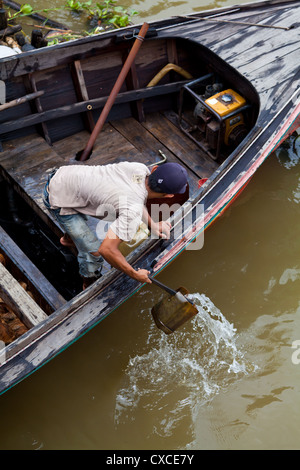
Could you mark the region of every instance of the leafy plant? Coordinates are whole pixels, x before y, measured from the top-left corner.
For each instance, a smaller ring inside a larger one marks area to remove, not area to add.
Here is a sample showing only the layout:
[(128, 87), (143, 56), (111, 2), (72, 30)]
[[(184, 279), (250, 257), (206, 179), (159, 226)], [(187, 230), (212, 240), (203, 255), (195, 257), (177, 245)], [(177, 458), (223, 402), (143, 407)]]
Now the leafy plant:
[(117, 4), (117, 0), (104, 0), (102, 4), (98, 2), (94, 4), (89, 0), (85, 2), (81, 2), (80, 0), (67, 0), (64, 6), (56, 8), (38, 10), (34, 10), (30, 4), (22, 4), (19, 11), (18, 11), (13, 14), (8, 10), (8, 18), (13, 20), (17, 18), (31, 15), (35, 13), (48, 13), (52, 11), (62, 10), (66, 10), (80, 15), (85, 14), (90, 27), (90, 31), (82, 31), (81, 33), (67, 32), (62, 34), (58, 34), (49, 41), (48, 42), (49, 45), (55, 44), (77, 38), (99, 33), (104, 31), (107, 29), (124, 27), (131, 24), (133, 16), (139, 13), (135, 10), (128, 10), (124, 7)]
[(114, 6), (118, 2), (115, 0), (104, 0), (103, 4), (97, 3), (92, 6), (91, 2), (87, 2), (84, 7), (88, 12), (90, 20), (97, 21), (98, 25), (101, 24), (107, 25), (112, 24), (117, 28), (122, 27), (129, 25), (134, 15), (138, 14), (138, 12), (134, 10), (128, 11), (122, 6)]
[(20, 9), (20, 13), (24, 15), (28, 15), (32, 13), (33, 9), (31, 5), (29, 4), (23, 4)]
[(65, 6), (66, 8), (74, 12), (76, 12), (78, 13), (83, 11), (84, 10), (89, 8), (91, 4), (91, 0), (87, 2), (82, 2), (75, 0), (68, 0)]
[(18, 11), (13, 14), (8, 10), (8, 19), (14, 19), (18, 17), (22, 17), (31, 15), (35, 13), (39, 13), (42, 12), (47, 13), (51, 11), (56, 11), (61, 9), (59, 8), (55, 8), (38, 10), (34, 10), (32, 6), (29, 4), (22, 4), (19, 11)]

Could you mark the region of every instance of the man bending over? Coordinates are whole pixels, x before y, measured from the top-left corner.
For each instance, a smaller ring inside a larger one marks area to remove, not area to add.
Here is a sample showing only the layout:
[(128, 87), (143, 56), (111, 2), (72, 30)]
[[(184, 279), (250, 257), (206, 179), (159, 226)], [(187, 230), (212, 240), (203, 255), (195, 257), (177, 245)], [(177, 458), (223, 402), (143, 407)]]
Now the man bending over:
[[(74, 243), (78, 252), (79, 272), (83, 279), (83, 289), (100, 277), (102, 268), (103, 258), (111, 265), (141, 283), (152, 283), (148, 276), (149, 272), (144, 269), (134, 270), (119, 250), (119, 246), (122, 241), (128, 242), (134, 238), (142, 220), (146, 222), (152, 232), (161, 237), (168, 238), (170, 234), (170, 224), (166, 222), (153, 222), (145, 206), (147, 199), (160, 198), (169, 198), (176, 194), (181, 194), (185, 192), (187, 184), (187, 172), (182, 166), (176, 163), (166, 163), (160, 166), (154, 166), (151, 173), (145, 164), (134, 162), (123, 162), (119, 163), (95, 166), (83, 165), (77, 165), (63, 166), (53, 172), (49, 177), (44, 190), (44, 203), (58, 221), (65, 234), (60, 240), (63, 245)], [(86, 221), (86, 216), (90, 216), (108, 219), (109, 213), (114, 220), (111, 224), (102, 243), (89, 227)]]

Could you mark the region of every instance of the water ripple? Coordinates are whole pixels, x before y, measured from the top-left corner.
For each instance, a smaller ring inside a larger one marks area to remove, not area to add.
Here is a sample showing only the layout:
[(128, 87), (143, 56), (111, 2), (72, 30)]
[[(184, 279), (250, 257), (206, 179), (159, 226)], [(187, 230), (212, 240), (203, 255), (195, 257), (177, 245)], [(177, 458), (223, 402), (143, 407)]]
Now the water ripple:
[(237, 332), (233, 325), (229, 323), (217, 307), (205, 295), (193, 294), (192, 298), (197, 306), (199, 313), (189, 323), (172, 335), (166, 335), (152, 325), (148, 338), (148, 352), (131, 358), (127, 366), (123, 379), (123, 384), (117, 394), (115, 409), (115, 426), (123, 424), (129, 419), (134, 419), (135, 412), (140, 414), (142, 409), (147, 410), (147, 419), (150, 420), (149, 413), (153, 415), (149, 432), (165, 437), (170, 436), (181, 422), (192, 417), (194, 407), (206, 403), (233, 381), (253, 370), (253, 366), (246, 363), (243, 356), (243, 352), (237, 348)]

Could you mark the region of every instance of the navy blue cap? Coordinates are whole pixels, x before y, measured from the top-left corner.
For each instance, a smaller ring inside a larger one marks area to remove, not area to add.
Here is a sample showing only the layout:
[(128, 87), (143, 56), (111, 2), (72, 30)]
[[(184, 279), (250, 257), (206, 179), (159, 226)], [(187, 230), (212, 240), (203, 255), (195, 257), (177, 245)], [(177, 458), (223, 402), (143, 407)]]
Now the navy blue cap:
[(186, 190), (188, 179), (187, 170), (179, 164), (171, 162), (167, 162), (157, 167), (153, 173), (153, 175), (156, 179), (157, 186), (159, 187), (162, 193), (173, 194), (183, 194)]

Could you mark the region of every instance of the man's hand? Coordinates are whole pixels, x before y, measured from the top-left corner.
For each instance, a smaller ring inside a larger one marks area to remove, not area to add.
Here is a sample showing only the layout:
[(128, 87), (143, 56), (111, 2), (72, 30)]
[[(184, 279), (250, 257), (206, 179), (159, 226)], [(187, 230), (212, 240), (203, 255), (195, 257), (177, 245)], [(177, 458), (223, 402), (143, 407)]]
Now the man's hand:
[(144, 205), (143, 214), (143, 220), (148, 226), (153, 234), (154, 234), (158, 237), (166, 239), (170, 238), (170, 233), (171, 225), (170, 223), (166, 221), (156, 222), (153, 221), (145, 206)]
[(152, 222), (151, 227), (151, 231), (157, 236), (161, 238), (166, 239), (170, 238), (170, 233), (171, 225), (170, 223), (165, 221), (160, 221), (162, 222)]
[(148, 276), (150, 273), (150, 271), (146, 271), (148, 270), (138, 268), (138, 270), (134, 272), (136, 273), (135, 278), (138, 281), (142, 283), (150, 283), (150, 285), (152, 281), (150, 280)]

